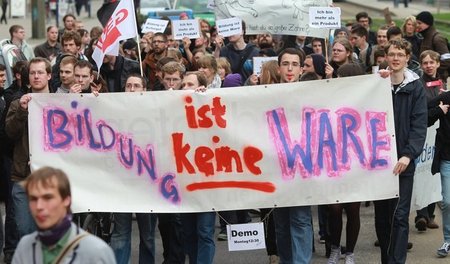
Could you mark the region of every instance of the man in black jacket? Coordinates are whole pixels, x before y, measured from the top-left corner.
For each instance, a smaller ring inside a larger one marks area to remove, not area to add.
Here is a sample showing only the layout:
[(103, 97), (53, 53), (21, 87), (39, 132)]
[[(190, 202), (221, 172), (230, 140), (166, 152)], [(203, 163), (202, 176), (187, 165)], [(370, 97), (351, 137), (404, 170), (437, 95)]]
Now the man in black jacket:
[(407, 63), (411, 55), (411, 49), (409, 43), (403, 40), (391, 40), (385, 47), (385, 51), (387, 55), (387, 60), (391, 74), (390, 79), (391, 79), (397, 152), (398, 160), (394, 167), (393, 174), (399, 176), (399, 198), (394, 198), (375, 202), (375, 224), (377, 236), (380, 244), (382, 263), (406, 263), (409, 229), (409, 217), (415, 169), (415, 165), (414, 160), (420, 155), (425, 141), (427, 128), (427, 108), (425, 92), (418, 75), (407, 69)]

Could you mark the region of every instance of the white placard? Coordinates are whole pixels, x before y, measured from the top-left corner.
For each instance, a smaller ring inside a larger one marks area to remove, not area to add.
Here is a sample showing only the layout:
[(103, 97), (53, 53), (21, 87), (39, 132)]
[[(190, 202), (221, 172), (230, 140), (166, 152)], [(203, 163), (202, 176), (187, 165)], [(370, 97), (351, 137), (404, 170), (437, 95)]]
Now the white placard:
[(275, 56), (273, 57), (253, 57), (253, 73), (258, 76), (262, 73), (261, 72), (262, 66), (265, 62), (274, 60), (277, 61), (278, 59), (279, 58)]
[(232, 17), (234, 18), (231, 18), (216, 20), (216, 26), (218, 35), (220, 35), (224, 37), (241, 34), (242, 32), (242, 21), (241, 19), (237, 17)]
[(15, 0), (10, 2), (11, 4), (10, 12), (12, 17), (24, 17), (26, 14), (26, 1), (24, 0)]
[(199, 21), (196, 19), (192, 19), (190, 20), (173, 20), (172, 23), (173, 35), (175, 40), (180, 40), (184, 38), (185, 37), (187, 37), (191, 39), (199, 38), (200, 36), (200, 32)]
[(317, 28), (340, 28), (341, 26), (341, 12), (339, 7), (310, 7), (309, 12), (309, 23), (310, 27)]
[(262, 222), (257, 223), (253, 223), (232, 225), (227, 225), (228, 247), (229, 251), (237, 251), (250, 250), (261, 249), (265, 248), (265, 243), (264, 226)]
[(142, 27), (142, 33), (146, 33), (151, 32), (155, 33), (159, 32), (163, 33), (165, 30), (167, 26), (168, 22), (167, 20), (154, 19), (148, 18), (145, 23)]

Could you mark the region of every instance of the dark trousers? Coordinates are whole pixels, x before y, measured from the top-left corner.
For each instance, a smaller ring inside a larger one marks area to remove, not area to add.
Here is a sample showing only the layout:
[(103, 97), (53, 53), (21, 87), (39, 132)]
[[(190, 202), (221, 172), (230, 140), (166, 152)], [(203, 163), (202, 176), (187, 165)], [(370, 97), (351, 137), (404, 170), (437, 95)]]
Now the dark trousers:
[(6, 13), (7, 8), (7, 4), (2, 4), (2, 15), (0, 19), (0, 23), (3, 23), (4, 20), (5, 24), (7, 24)]
[(404, 263), (406, 262), (408, 238), (409, 234), (409, 218), (411, 199), (413, 184), (413, 175), (405, 176), (403, 175), (399, 177), (399, 198), (377, 201), (374, 202), (375, 208), (375, 225), (377, 237), (380, 244), (381, 256), (381, 261), (383, 264)]
[(265, 239), (266, 249), (268, 255), (278, 255), (277, 250), (276, 238), (275, 227), (273, 216), (273, 212), (271, 208), (267, 208), (263, 209), (260, 209), (261, 215), (261, 220), (264, 220), (265, 235)]
[(160, 233), (163, 245), (163, 252), (164, 260), (163, 264), (178, 264), (176, 263), (185, 264), (185, 257), (183, 243), (183, 232), (182, 227), (181, 218), (180, 214), (172, 213), (162, 213), (158, 215), (158, 226)]

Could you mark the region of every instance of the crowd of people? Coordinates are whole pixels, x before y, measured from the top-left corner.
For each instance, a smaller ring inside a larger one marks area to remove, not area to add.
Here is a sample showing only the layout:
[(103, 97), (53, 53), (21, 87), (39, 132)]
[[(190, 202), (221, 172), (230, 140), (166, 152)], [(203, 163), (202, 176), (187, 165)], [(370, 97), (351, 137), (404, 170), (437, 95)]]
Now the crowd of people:
[[(450, 250), (450, 119), (447, 113), (450, 101), (447, 85), (450, 57), (447, 39), (435, 29), (433, 15), (425, 10), (418, 15), (405, 18), (403, 25), (386, 25), (371, 31), (369, 14), (362, 12), (357, 14), (354, 22), (334, 31), (331, 44), (323, 39), (303, 36), (283, 36), (268, 34), (246, 35), (244, 20), (242, 33), (224, 38), (206, 20), (201, 20), (201, 36), (196, 39), (175, 40), (169, 25), (164, 33), (145, 33), (140, 38), (123, 41), (118, 56), (106, 55), (99, 70), (92, 59), (92, 54), (102, 30), (101, 26), (87, 29), (71, 13), (63, 17), (64, 27), (48, 26), (47, 41), (33, 48), (25, 42), (25, 29), (20, 25), (10, 26), (10, 44), (16, 45), (20, 53), (12, 66), (13, 83), (5, 88), (6, 66), (0, 64), (0, 114), (2, 198), (6, 201), (5, 240), (0, 245), (3, 250), (5, 263), (52, 263), (59, 258), (71, 263), (128, 263), (131, 255), (131, 235), (132, 213), (115, 213), (110, 248), (100, 240), (86, 234), (72, 222), (70, 185), (63, 171), (52, 168), (44, 168), (31, 173), (29, 159), (28, 105), (34, 93), (88, 93), (135, 92), (171, 90), (194, 90), (201, 92), (214, 89), (338, 78), (375, 73), (391, 80), (398, 160), (392, 173), (399, 175), (399, 197), (375, 202), (375, 229), (383, 263), (406, 263), (407, 248), (412, 246), (408, 241), (410, 208), (416, 159), (422, 151), (428, 127), (439, 121), (432, 173), (440, 172), (442, 183), (442, 215), (443, 243), (436, 254), (445, 258)], [(155, 231), (157, 224), (162, 238), (164, 263), (185, 263), (186, 255), (191, 263), (213, 263), (215, 251), (215, 232), (216, 212), (185, 214), (136, 213), (136, 218), (139, 229), (139, 263), (155, 263)], [(311, 263), (314, 241), (313, 236), (311, 206), (295, 206), (275, 209), (265, 208), (259, 210), (266, 226), (266, 247), (270, 263)], [(319, 206), (320, 242), (326, 245), (329, 264), (338, 263), (342, 254), (347, 264), (354, 263), (354, 251), (360, 228), (360, 202)], [(225, 225), (251, 222), (247, 210), (219, 212), (222, 227), (216, 239), (227, 240)], [(416, 212), (415, 227), (422, 232), (429, 228), (440, 228), (434, 217), (435, 204)], [(253, 57), (274, 57), (278, 58), (263, 64), (259, 75), (254, 74)], [(343, 226), (343, 210), (347, 215), (345, 247), (340, 245)]]

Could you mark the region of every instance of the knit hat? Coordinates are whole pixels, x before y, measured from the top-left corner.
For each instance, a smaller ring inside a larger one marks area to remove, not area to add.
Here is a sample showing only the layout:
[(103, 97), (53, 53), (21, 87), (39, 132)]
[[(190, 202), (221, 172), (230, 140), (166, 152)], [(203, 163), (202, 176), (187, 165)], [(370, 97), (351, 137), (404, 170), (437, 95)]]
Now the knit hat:
[(317, 54), (311, 54), (310, 56), (312, 57), (313, 65), (316, 73), (323, 78), (327, 77), (326, 76), (325, 71), (325, 59), (323, 55)]
[(416, 16), (416, 20), (418, 20), (430, 26), (433, 26), (434, 22), (434, 18), (433, 16), (430, 12), (426, 11), (422, 11)]
[(347, 37), (350, 37), (350, 33), (348, 29), (346, 27), (342, 27), (338, 29), (335, 29), (334, 34), (333, 34), (336, 39), (336, 36), (341, 32), (345, 32), (347, 35)]
[(128, 40), (124, 42), (122, 47), (125, 51), (125, 49), (128, 50), (134, 49), (137, 45), (137, 42), (133, 39), (128, 39)]
[(226, 88), (227, 87), (236, 87), (241, 86), (241, 75), (238, 73), (234, 73), (236, 74), (228, 74), (223, 81), (222, 87)]

